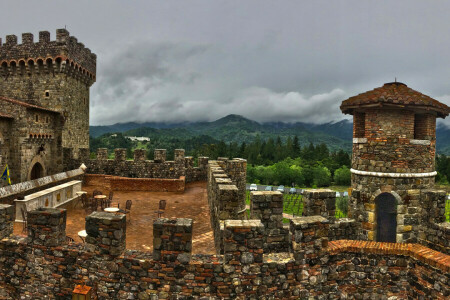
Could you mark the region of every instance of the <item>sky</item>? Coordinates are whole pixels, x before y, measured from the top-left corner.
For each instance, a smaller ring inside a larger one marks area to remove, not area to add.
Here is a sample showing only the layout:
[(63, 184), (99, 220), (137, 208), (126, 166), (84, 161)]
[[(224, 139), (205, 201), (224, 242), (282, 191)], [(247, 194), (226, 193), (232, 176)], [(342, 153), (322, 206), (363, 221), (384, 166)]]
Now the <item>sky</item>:
[[(3, 0), (0, 24), (0, 37), (15, 33), (21, 41), (21, 33), (32, 32), (37, 40), (39, 30), (49, 30), (54, 41), (56, 29), (66, 27), (71, 34), (97, 54), (97, 82), (91, 87), (90, 110), (90, 125), (106, 125), (121, 122), (157, 122), (212, 121), (230, 114), (237, 114), (261, 122), (275, 121), (324, 123), (348, 118), (339, 109), (341, 102), (349, 97), (383, 85), (396, 79), (414, 89), (450, 105), (450, 17), (450, 1), (345, 1), (268, 1), (260, 0), (148, 1), (87, 0), (67, 1), (43, 0), (37, 1)], [(450, 117), (444, 122), (450, 126)]]

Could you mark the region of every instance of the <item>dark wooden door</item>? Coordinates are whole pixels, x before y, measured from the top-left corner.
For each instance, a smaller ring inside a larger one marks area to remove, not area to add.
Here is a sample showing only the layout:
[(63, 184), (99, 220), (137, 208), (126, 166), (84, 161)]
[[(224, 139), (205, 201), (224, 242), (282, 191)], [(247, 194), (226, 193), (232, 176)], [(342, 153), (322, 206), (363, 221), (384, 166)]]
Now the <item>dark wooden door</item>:
[(36, 163), (33, 167), (31, 171), (30, 179), (32, 180), (37, 179), (42, 177), (43, 169), (40, 163)]
[(382, 193), (375, 199), (377, 220), (377, 242), (396, 242), (397, 216), (397, 202), (395, 198), (392, 194), (388, 193)]

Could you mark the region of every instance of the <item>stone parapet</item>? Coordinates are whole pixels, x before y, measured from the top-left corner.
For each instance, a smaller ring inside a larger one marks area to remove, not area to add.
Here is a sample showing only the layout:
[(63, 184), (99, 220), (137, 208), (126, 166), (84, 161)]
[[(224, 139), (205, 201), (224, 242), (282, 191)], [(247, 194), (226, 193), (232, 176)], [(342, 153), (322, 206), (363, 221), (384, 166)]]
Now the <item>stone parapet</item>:
[(115, 161), (117, 162), (121, 161), (125, 161), (126, 159), (126, 155), (127, 149), (123, 148), (117, 148), (119, 149), (115, 149), (114, 154), (115, 152)]
[(242, 264), (263, 263), (263, 252), (264, 226), (260, 220), (226, 220), (224, 223), (224, 264)]
[(124, 252), (126, 244), (126, 215), (119, 213), (117, 214), (105, 212), (94, 212), (86, 217), (86, 224), (85, 226), (87, 234), (85, 247), (89, 252), (93, 252), (99, 255), (105, 255), (116, 256), (120, 255)]
[(164, 163), (166, 160), (166, 153), (167, 153), (166, 149), (155, 149), (154, 152), (154, 162), (159, 163)]
[(192, 249), (192, 241), (193, 219), (179, 218), (172, 220), (165, 218), (159, 218), (154, 221), (153, 226), (153, 258), (160, 261), (173, 262), (177, 261), (186, 264), (190, 262)]
[(0, 205), (0, 240), (4, 238), (6, 238), (12, 235), (13, 231), (13, 227), (15, 216), (15, 210), (13, 205), (1, 204)]
[(266, 253), (273, 252), (289, 252), (289, 231), (283, 228), (283, 194), (277, 191), (252, 191), (250, 194), (250, 219), (259, 219), (265, 227), (265, 233), (264, 250)]
[(324, 217), (333, 222), (335, 221), (336, 199), (336, 192), (328, 189), (312, 189), (304, 191), (303, 200), (303, 216), (315, 216), (319, 215)]
[(292, 241), (292, 248), (295, 259), (301, 261), (305, 260), (308, 262), (313, 259), (318, 259), (327, 254), (327, 252), (329, 237), (328, 239), (329, 221), (325, 218), (321, 216), (310, 216), (308, 217), (299, 217), (290, 220), (290, 230)]
[(108, 152), (107, 148), (98, 148), (97, 151), (97, 160), (107, 160), (108, 158)]
[(39, 208), (39, 209), (27, 212), (27, 220), (28, 236), (32, 245), (39, 245), (49, 247), (59, 246), (65, 243), (66, 237), (66, 209), (48, 208)]
[(146, 150), (144, 149), (135, 149), (134, 152), (134, 161), (137, 162), (145, 161), (146, 159)]

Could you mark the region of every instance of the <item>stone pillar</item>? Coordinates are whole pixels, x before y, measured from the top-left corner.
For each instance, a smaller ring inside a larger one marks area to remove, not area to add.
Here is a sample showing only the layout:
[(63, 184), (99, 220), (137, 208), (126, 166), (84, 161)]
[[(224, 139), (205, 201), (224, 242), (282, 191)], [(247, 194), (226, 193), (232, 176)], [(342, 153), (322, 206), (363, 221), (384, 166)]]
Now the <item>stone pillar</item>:
[(135, 149), (134, 152), (134, 160), (135, 162), (144, 161), (146, 160), (146, 150), (144, 149)]
[(79, 151), (80, 152), (79, 159), (80, 159), (82, 163), (86, 163), (89, 160), (90, 156), (90, 149), (88, 148), (80, 148)]
[(185, 150), (183, 149), (175, 149), (174, 152), (174, 160), (176, 163), (179, 162), (184, 164), (185, 152)]
[(189, 169), (192, 168), (193, 168), (194, 163), (193, 158), (192, 156), (186, 156), (185, 159), (185, 168)]
[(50, 247), (60, 246), (66, 242), (66, 209), (50, 208), (39, 208), (39, 209), (27, 212), (28, 230), (28, 236), (30, 239), (30, 243), (34, 245), (38, 245)]
[(260, 220), (226, 220), (224, 224), (224, 263), (234, 265), (244, 264), (261, 263), (263, 262), (263, 250), (264, 226)]
[(324, 217), (333, 223), (335, 220), (336, 198), (336, 192), (329, 189), (311, 189), (309, 190), (305, 190), (303, 198), (303, 216), (315, 216), (319, 215)]
[(85, 246), (88, 251), (104, 255), (118, 256), (123, 253), (126, 247), (126, 218), (125, 214), (117, 214), (105, 212), (94, 212), (86, 217), (86, 224), (85, 226), (87, 234)]
[(253, 191), (250, 195), (250, 219), (259, 219), (265, 227), (265, 235), (264, 250), (266, 253), (271, 252), (289, 252), (289, 231), (283, 228), (283, 194), (277, 191)]
[(15, 218), (15, 214), (14, 207), (13, 205), (1, 204), (0, 205), (0, 240), (4, 238), (6, 238), (10, 237), (13, 233), (13, 226)]
[(329, 221), (325, 218), (321, 216), (310, 216), (308, 217), (299, 217), (290, 220), (290, 231), (292, 239), (292, 248), (295, 260), (305, 260), (304, 262), (308, 264), (313, 260), (316, 260), (327, 253), (328, 244), (329, 238), (328, 240)]
[(237, 186), (238, 190), (240, 205), (241, 207), (245, 207), (246, 193), (246, 179), (247, 161), (244, 159), (236, 158), (231, 160), (227, 160), (226, 163), (225, 171), (235, 185)]
[(154, 221), (153, 226), (153, 259), (168, 262), (173, 262), (178, 261), (184, 264), (190, 263), (192, 248), (192, 240), (193, 220), (185, 218), (177, 218), (176, 220), (172, 220), (165, 218), (159, 218)]
[(126, 159), (126, 154), (127, 150), (123, 148), (118, 148), (114, 150), (115, 152), (115, 161), (125, 161)]
[(108, 158), (108, 152), (107, 148), (98, 148), (97, 151), (97, 160), (107, 160)]
[(243, 212), (239, 212), (243, 209), (240, 204), (238, 190), (235, 185), (225, 184), (219, 184), (218, 187), (217, 193), (218, 213), (219, 219), (223, 220), (234, 219), (243, 219)]
[(198, 167), (202, 169), (206, 169), (208, 164), (209, 158), (210, 157), (198, 157)]
[(166, 160), (166, 149), (155, 149), (154, 152), (154, 162), (157, 163), (164, 163)]

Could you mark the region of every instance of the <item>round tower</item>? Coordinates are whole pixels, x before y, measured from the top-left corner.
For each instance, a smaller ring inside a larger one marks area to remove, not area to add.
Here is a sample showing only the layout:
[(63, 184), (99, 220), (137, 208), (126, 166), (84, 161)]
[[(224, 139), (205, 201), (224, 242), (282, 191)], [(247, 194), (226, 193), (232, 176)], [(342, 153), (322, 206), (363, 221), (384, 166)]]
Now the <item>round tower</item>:
[(76, 155), (83, 149), (89, 149), (89, 89), (96, 79), (96, 56), (65, 29), (57, 29), (56, 34), (56, 40), (51, 40), (49, 31), (39, 31), (39, 40), (35, 43), (33, 33), (22, 33), (22, 43), (19, 45), (17, 35), (7, 35), (4, 43), (0, 40), (0, 96), (22, 101), (61, 113), (64, 122), (60, 125), (62, 129), (62, 138), (58, 143), (58, 147), (68, 149)]
[(414, 90), (399, 82), (392, 82), (370, 91), (352, 97), (342, 102), (340, 109), (343, 113), (353, 115), (353, 147), (351, 175), (352, 183), (352, 193), (349, 203), (349, 217), (354, 218), (360, 225), (360, 239), (389, 242), (416, 242), (419, 230), (421, 209), (421, 196), (424, 191), (434, 187), (435, 169), (436, 118), (444, 118), (450, 113), (450, 107)]

